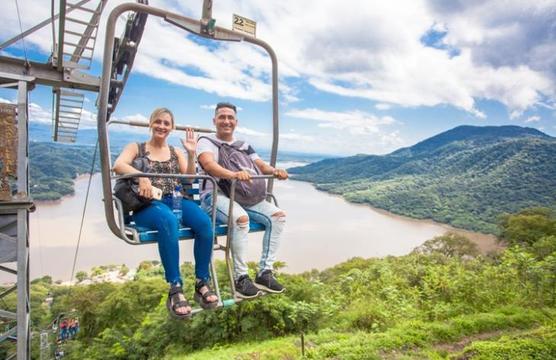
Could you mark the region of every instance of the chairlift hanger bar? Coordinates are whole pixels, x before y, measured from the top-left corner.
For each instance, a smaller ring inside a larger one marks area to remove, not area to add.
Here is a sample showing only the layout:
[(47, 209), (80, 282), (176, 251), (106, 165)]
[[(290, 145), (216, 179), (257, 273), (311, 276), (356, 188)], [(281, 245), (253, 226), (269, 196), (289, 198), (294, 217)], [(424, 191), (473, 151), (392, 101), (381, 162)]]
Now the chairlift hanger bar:
[[(219, 27), (214, 27), (214, 33), (204, 33), (201, 21), (188, 18), (159, 8), (133, 3), (124, 3), (114, 8), (109, 15), (106, 26), (104, 55), (103, 56), (103, 67), (99, 95), (99, 107), (97, 124), (101, 164), (105, 213), (108, 226), (115, 236), (121, 237), (121, 233), (114, 215), (110, 173), (109, 147), (107, 133), (107, 121), (109, 116), (108, 101), (110, 86), (114, 46), (115, 24), (120, 15), (127, 11), (142, 12), (162, 18), (197, 35), (218, 40), (237, 41), (243, 40), (266, 49), (272, 63), (272, 94), (273, 116), (273, 138), (270, 165), (275, 167), (277, 155), (279, 129), (278, 128), (278, 81), (277, 58), (272, 48), (265, 42), (254, 37)], [(204, 7), (207, 11), (203, 11), (203, 15), (209, 16), (213, 1), (204, 1)], [(267, 188), (267, 192), (272, 193), (273, 182), (270, 178)], [(202, 19), (204, 23), (208, 19)]]
[[(131, 120), (127, 121), (123, 120), (110, 120), (108, 125), (115, 124), (120, 124), (132, 126), (143, 127), (150, 127), (150, 124), (147, 122)], [(199, 133), (213, 133), (216, 131), (212, 129), (211, 129), (182, 125), (176, 125), (174, 130), (183, 131), (184, 131), (188, 129), (191, 129)]]

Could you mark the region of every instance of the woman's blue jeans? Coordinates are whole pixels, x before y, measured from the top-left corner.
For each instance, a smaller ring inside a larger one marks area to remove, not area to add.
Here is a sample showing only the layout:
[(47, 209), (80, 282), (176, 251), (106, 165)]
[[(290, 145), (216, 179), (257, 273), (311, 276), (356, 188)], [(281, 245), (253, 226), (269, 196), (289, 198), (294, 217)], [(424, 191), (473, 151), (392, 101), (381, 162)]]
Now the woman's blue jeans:
[[(171, 284), (183, 284), (180, 273), (179, 264), (179, 254), (178, 221), (171, 209), (172, 203), (172, 198), (167, 196), (160, 201), (154, 200), (149, 206), (133, 214), (133, 219), (138, 226), (150, 228), (158, 231), (158, 247), (162, 264), (164, 268), (166, 281)], [(182, 224), (187, 227), (191, 228), (195, 236), (194, 245), (195, 273), (197, 278), (208, 282), (210, 278), (209, 266), (211, 258), (213, 245), (213, 234), (211, 221), (209, 217), (194, 201), (187, 199), (182, 199)]]

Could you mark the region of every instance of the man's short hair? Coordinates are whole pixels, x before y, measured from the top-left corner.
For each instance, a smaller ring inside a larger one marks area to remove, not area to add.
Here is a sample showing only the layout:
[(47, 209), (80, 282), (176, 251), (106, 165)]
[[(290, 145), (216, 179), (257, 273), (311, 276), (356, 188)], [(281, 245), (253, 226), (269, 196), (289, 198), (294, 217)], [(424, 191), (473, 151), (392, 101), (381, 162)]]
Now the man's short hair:
[(237, 115), (237, 111), (236, 106), (228, 102), (220, 102), (216, 104), (215, 112), (215, 116), (216, 114), (220, 108), (228, 108), (232, 109)]

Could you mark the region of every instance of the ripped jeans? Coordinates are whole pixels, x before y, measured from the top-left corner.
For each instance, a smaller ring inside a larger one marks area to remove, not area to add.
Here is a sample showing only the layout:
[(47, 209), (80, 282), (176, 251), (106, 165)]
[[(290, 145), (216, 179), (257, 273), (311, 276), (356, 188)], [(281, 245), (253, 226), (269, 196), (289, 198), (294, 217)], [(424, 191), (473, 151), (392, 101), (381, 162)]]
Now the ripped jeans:
[[(233, 226), (231, 246), (234, 264), (234, 278), (236, 279), (242, 275), (247, 274), (248, 267), (246, 258), (247, 253), (249, 226), (249, 221), (244, 225), (238, 223), (238, 219), (243, 216), (247, 216), (250, 219), (265, 226), (265, 232), (263, 237), (262, 252), (259, 264), (259, 272), (268, 269), (272, 270), (276, 257), (280, 236), (285, 226), (286, 216), (272, 216), (272, 215), (283, 211), (272, 203), (264, 201), (249, 207), (243, 207), (234, 201), (233, 214)], [(220, 192), (217, 194), (216, 213), (217, 221), (227, 224), (230, 199)], [(208, 194), (201, 199), (201, 207), (209, 213), (212, 211), (212, 194)]]

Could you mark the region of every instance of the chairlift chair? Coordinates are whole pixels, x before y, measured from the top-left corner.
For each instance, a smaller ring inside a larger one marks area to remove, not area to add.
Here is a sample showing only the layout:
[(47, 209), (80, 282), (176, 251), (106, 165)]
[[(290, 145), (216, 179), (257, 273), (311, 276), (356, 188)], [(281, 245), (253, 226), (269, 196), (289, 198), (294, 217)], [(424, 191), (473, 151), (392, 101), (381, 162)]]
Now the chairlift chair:
[[(216, 181), (212, 177), (203, 175), (165, 174), (129, 174), (122, 176), (114, 176), (111, 172), (111, 159), (107, 125), (115, 123), (147, 127), (147, 123), (131, 121), (110, 120), (110, 116), (114, 111), (119, 97), (123, 88), (122, 81), (117, 78), (125, 64), (126, 72), (123, 85), (128, 76), (138, 43), (134, 43), (134, 51), (131, 56), (121, 57), (117, 52), (121, 49), (131, 49), (126, 44), (126, 34), (136, 34), (143, 31), (128, 28), (122, 39), (114, 39), (116, 21), (123, 12), (132, 11), (144, 21), (129, 22), (128, 26), (144, 26), (147, 14), (158, 17), (193, 34), (209, 39), (223, 41), (247, 42), (262, 47), (270, 56), (272, 63), (272, 97), (273, 119), (273, 136), (270, 165), (275, 166), (277, 157), (278, 137), (278, 83), (277, 60), (275, 53), (267, 43), (249, 35), (215, 26), (212, 17), (212, 0), (203, 0), (203, 18), (199, 21), (166, 10), (135, 3), (122, 4), (113, 9), (108, 18), (107, 23), (101, 82), (98, 100), (98, 133), (105, 214), (107, 223), (112, 233), (129, 244), (138, 245), (153, 243), (158, 239), (157, 231), (136, 226), (126, 220), (122, 204), (112, 193), (113, 181), (120, 178), (143, 177), (171, 177), (196, 181), (207, 180), (213, 183), (213, 201), (216, 201)], [(213, 206), (212, 218), (213, 230), (215, 236), (213, 250), (224, 250), (232, 294), (235, 294), (230, 248), (232, 227), (232, 210), (236, 180), (232, 180), (228, 224), (217, 224), (215, 207)], [(233, 305), (243, 299), (234, 297), (222, 300), (214, 267), (211, 260), (211, 268), (213, 284), (219, 300), (218, 307)], [(273, 175), (261, 175), (257, 177), (267, 179), (267, 201), (277, 201), (272, 194), (273, 186)], [(194, 239), (190, 228), (180, 227), (179, 232), (180, 240)], [(264, 226), (254, 222), (250, 222), (250, 232), (264, 231)], [(199, 201), (199, 190), (197, 185), (188, 191), (195, 200)], [(226, 236), (225, 245), (220, 245), (216, 239), (221, 236)], [(193, 128), (199, 132), (212, 132), (212, 130)], [(184, 126), (176, 126), (177, 130), (184, 130)], [(193, 309), (194, 314), (202, 309)], [(128, 61), (123, 65), (121, 61)], [(117, 64), (114, 59), (119, 59)]]

